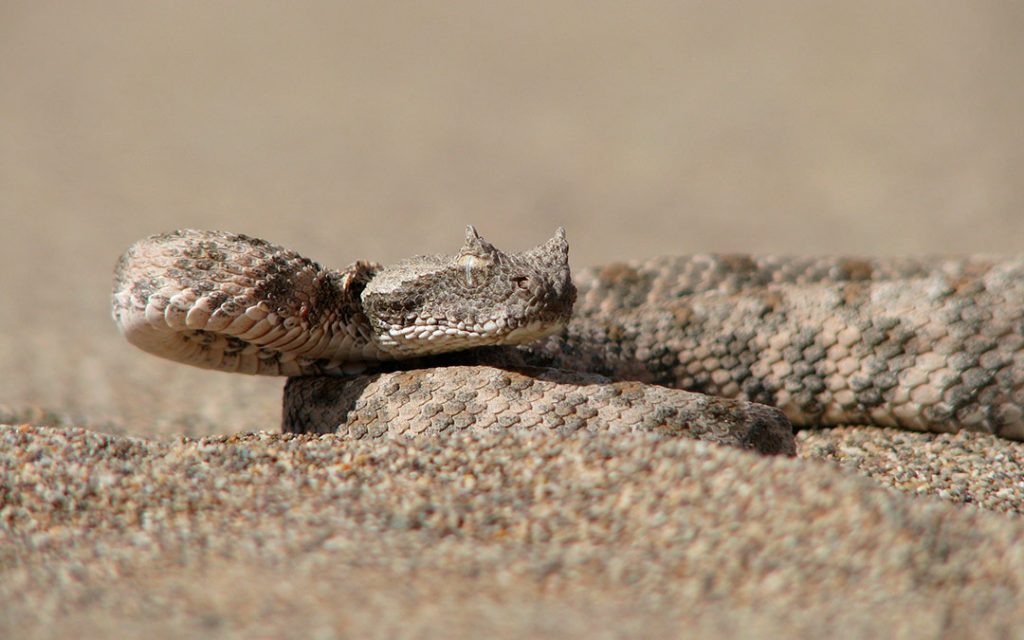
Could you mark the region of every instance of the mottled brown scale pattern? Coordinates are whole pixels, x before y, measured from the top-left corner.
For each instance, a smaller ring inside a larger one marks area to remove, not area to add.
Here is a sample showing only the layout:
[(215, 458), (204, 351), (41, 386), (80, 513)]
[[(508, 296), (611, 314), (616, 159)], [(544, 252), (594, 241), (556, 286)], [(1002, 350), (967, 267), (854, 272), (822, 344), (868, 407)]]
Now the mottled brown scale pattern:
[(969, 429), (1024, 440), (1024, 260), (985, 258), (806, 258), (735, 255), (696, 255), (608, 265), (570, 277), (563, 233), (534, 249), (511, 255), (497, 250), (469, 228), (464, 248), (455, 256), (421, 256), (385, 268), (364, 262), (336, 272), (275, 245), (230, 233), (186, 231), (156, 236), (134, 245), (118, 263), (114, 299), (114, 317), (130, 341), (153, 353), (199, 366), (252, 373), (294, 376), (286, 386), (284, 424), (286, 431), (340, 431), (357, 438), (432, 433), (461, 429), (636, 430), (700, 437), (769, 452), (792, 452), (779, 430), (787, 418), (799, 426), (869, 424), (939, 432)]
[(735, 398), (764, 402), (782, 408), (796, 425), (874, 424), (932, 431), (979, 430), (1017, 439), (1024, 439), (1024, 261), (979, 259), (879, 259), (755, 257), (742, 264), (733, 257), (695, 256), (658, 259), (633, 266), (647, 290), (674, 293), (634, 305), (632, 292), (622, 289), (608, 296), (602, 271), (584, 272), (577, 277), (581, 309), (566, 335), (528, 348), (521, 362), (542, 361), (548, 366), (571, 368), (580, 361), (584, 370)]
[(731, 401), (662, 387), (631, 382), (616, 382), (603, 377), (562, 371), (524, 372), (481, 366), (454, 366), (340, 378), (320, 376), (291, 378), (285, 388), (283, 431), (299, 433), (335, 432), (356, 439), (452, 433), (469, 429), (480, 431), (502, 430), (545, 431), (566, 435), (582, 431), (647, 432), (696, 438), (772, 454), (794, 455), (795, 443), (790, 423), (775, 409), (754, 403)]
[[(375, 356), (368, 342), (369, 330), (359, 308), (358, 296), (341, 285), (347, 276), (324, 268), (294, 252), (248, 236), (218, 232), (185, 230), (154, 236), (133, 245), (120, 260), (116, 270), (113, 303), (115, 319), (128, 339), (149, 352), (203, 367), (249, 373), (282, 375), (328, 371), (339, 367), (338, 359), (321, 357), (325, 353), (344, 351), (346, 359), (357, 360)], [(366, 262), (351, 269), (356, 276), (374, 268)], [(202, 340), (193, 339), (197, 332), (205, 332)]]

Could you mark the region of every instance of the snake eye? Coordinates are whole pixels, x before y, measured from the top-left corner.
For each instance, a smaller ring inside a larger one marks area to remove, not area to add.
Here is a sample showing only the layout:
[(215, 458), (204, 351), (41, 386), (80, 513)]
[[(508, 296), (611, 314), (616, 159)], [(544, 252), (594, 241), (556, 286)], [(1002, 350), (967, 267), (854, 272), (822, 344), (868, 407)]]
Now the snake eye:
[(456, 257), (456, 262), (463, 270), (465, 282), (468, 287), (475, 287), (484, 282), (489, 269), (494, 263), (493, 257), (489, 256), (483, 256), (465, 252)]
[(529, 280), (529, 276), (515, 276), (511, 279), (516, 285), (520, 289), (528, 289)]

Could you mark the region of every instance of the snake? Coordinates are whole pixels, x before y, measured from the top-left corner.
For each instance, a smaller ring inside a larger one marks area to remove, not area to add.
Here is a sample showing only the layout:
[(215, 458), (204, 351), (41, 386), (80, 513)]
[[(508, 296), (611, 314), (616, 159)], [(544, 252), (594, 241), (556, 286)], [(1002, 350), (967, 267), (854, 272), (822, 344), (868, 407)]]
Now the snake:
[(571, 273), (565, 229), (535, 248), (516, 253), (500, 251), (469, 225), (462, 248), (456, 254), (415, 256), (388, 266), (360, 260), (341, 270), (326, 267), (293, 251), (248, 235), (189, 229), (153, 235), (130, 246), (116, 264), (112, 297), (113, 317), (126, 341), (154, 355), (202, 368), (248, 374), (285, 376), (281, 430), (292, 433), (338, 433), (354, 439), (420, 436), (470, 430), (537, 430), (565, 434), (604, 431), (693, 437), (768, 454), (795, 454), (794, 428), (863, 425), (942, 433), (966, 429), (1024, 441), (1024, 259), (986, 256), (865, 258), (861, 257), (700, 254), (615, 263)]

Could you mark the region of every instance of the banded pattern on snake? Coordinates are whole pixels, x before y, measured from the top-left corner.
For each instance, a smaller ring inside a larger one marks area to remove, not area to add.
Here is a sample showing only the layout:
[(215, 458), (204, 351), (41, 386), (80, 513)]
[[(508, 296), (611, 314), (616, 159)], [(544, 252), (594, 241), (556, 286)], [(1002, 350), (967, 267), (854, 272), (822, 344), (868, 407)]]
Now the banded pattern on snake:
[(338, 431), (363, 438), (461, 429), (544, 428), (565, 432), (603, 429), (686, 434), (772, 453), (793, 453), (791, 426), (863, 424), (942, 432), (969, 429), (1024, 440), (1024, 260), (979, 257), (878, 259), (716, 255), (659, 258), (590, 269), (571, 277), (564, 231), (534, 249), (511, 255), (497, 250), (469, 227), (464, 247), (455, 256), (418, 256), (388, 267), (361, 261), (337, 272), (263, 240), (221, 232), (185, 230), (151, 237), (134, 244), (117, 264), (113, 298), (114, 318), (127, 340), (156, 355), (206, 368), (291, 377), (285, 389), (283, 429), (298, 432)]

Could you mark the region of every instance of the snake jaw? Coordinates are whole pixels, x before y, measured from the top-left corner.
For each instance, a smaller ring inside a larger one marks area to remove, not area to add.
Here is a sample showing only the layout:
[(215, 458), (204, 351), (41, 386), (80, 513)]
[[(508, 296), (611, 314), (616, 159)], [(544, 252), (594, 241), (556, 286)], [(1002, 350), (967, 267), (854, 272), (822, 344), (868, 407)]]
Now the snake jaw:
[(361, 302), (381, 350), (397, 358), (462, 350), (480, 346), (525, 343), (561, 330), (568, 321), (575, 298), (568, 262), (568, 248), (564, 231), (560, 228), (551, 240), (533, 249), (517, 254), (506, 254), (487, 242), (471, 226), (467, 228), (466, 243), (456, 256), (419, 256), (380, 270), (362, 291)]

